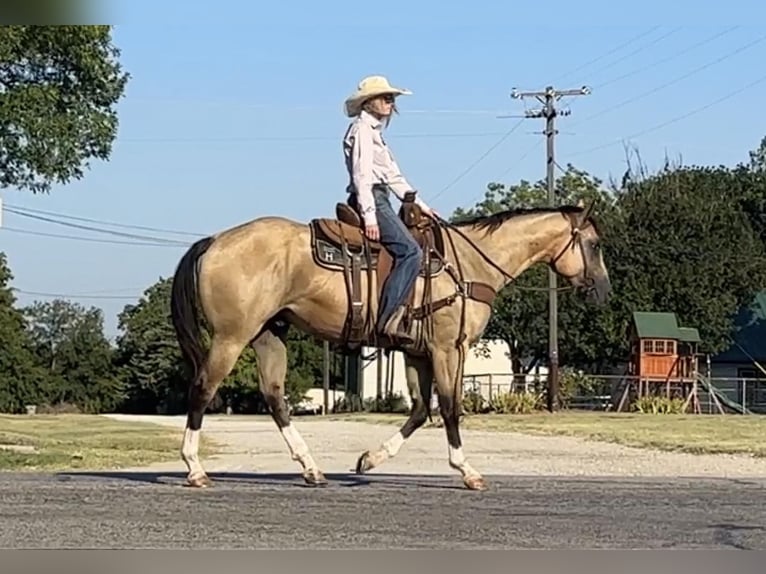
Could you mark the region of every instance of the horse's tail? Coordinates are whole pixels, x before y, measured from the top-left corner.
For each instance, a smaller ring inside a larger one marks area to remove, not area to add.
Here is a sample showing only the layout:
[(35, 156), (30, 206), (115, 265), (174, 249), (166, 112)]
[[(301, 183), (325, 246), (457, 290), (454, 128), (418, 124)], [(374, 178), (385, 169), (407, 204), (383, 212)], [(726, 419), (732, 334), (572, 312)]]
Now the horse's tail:
[(171, 317), (184, 360), (192, 367), (193, 381), (198, 378), (204, 357), (204, 351), (202, 347), (200, 321), (198, 302), (197, 271), (197, 261), (209, 248), (215, 240), (211, 237), (205, 237), (195, 242), (181, 258), (174, 274), (171, 295)]

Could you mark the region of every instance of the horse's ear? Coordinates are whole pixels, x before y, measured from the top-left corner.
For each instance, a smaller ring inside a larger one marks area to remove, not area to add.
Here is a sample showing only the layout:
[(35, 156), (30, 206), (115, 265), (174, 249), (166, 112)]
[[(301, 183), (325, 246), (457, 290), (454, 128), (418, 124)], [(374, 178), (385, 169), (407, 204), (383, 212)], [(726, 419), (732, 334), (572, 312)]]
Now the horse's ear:
[(584, 207), (584, 210), (579, 214), (578, 219), (578, 228), (581, 228), (585, 226), (594, 208), (595, 204), (595, 200), (591, 201), (586, 208), (584, 203), (581, 198), (578, 203), (578, 207)]

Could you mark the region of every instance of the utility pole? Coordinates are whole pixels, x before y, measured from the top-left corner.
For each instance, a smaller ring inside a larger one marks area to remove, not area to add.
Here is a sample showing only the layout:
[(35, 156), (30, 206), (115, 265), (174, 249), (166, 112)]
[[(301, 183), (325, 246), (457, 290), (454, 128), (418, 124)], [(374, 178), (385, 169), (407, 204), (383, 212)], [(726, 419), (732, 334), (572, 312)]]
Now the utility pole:
[[(534, 97), (544, 105), (542, 109), (525, 111), (525, 117), (532, 118), (545, 118), (546, 122), (547, 162), (546, 176), (549, 206), (555, 206), (556, 202), (554, 169), (555, 165), (554, 140), (557, 131), (554, 126), (555, 117), (559, 115), (569, 115), (569, 111), (559, 112), (555, 106), (555, 101), (564, 96), (586, 95), (590, 93), (590, 88), (584, 86), (580, 89), (556, 90), (551, 86), (547, 86), (544, 91), (520, 92), (514, 88), (511, 93), (511, 97), (515, 99), (522, 99), (526, 97)], [(549, 268), (548, 276), (549, 292), (549, 350), (547, 407), (550, 412), (558, 411), (559, 376), (558, 339), (558, 316), (557, 277), (553, 269)]]

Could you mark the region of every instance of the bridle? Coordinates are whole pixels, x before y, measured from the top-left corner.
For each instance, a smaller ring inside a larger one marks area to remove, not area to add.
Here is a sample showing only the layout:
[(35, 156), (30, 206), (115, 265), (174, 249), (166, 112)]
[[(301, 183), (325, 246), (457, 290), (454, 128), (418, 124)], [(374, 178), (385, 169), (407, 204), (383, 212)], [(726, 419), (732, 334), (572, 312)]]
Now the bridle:
[[(595, 281), (588, 273), (588, 262), (582, 244), (582, 230), (593, 225), (589, 218), (594, 206), (593, 201), (578, 219), (578, 224), (574, 218), (570, 218), (571, 230), (569, 240), (557, 255), (551, 259), (550, 264), (552, 268), (560, 258), (570, 249), (579, 247), (583, 263), (583, 276), (585, 284), (583, 288), (587, 290), (592, 289)], [(447, 228), (461, 236), (489, 265), (499, 272), (511, 283), (516, 283), (517, 277), (508, 273), (498, 265), (472, 240), (455, 225), (437, 216), (436, 220), (441, 227)], [(550, 291), (549, 287), (526, 287), (515, 284), (516, 289), (530, 291)], [(572, 290), (574, 286), (568, 285), (556, 289), (557, 292)], [(448, 271), (453, 267), (447, 260), (443, 262)], [(447, 234), (454, 254), (455, 253), (454, 244), (448, 232)], [(460, 278), (454, 278), (462, 283), (462, 272), (458, 271)]]

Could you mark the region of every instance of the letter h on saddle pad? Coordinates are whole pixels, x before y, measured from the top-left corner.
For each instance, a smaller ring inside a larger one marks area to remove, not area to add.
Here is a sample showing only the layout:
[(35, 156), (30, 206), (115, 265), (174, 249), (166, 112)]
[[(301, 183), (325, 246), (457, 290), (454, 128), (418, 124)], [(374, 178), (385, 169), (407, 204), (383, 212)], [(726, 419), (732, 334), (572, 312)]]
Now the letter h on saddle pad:
[[(340, 202), (336, 204), (336, 218), (316, 218), (310, 221), (313, 260), (323, 268), (344, 273), (349, 306), (345, 321), (343, 338), (348, 349), (365, 345), (391, 347), (396, 345), (396, 341), (384, 341), (375, 331), (374, 311), (378, 308), (383, 288), (391, 270), (392, 258), (380, 242), (371, 240), (364, 235), (362, 222), (356, 211), (348, 204)], [(415, 284), (408, 293), (404, 323), (409, 328), (413, 320), (429, 314), (423, 311), (431, 305), (429, 285), (431, 278), (439, 274), (444, 267), (444, 250), (441, 228), (421, 213), (419, 206), (414, 201), (414, 194), (407, 193), (399, 211), (400, 217), (423, 251), (419, 274), (426, 282), (421, 308), (415, 305)], [(364, 270), (367, 280), (367, 298), (362, 295), (362, 274)], [(373, 293), (373, 284), (378, 287)]]

